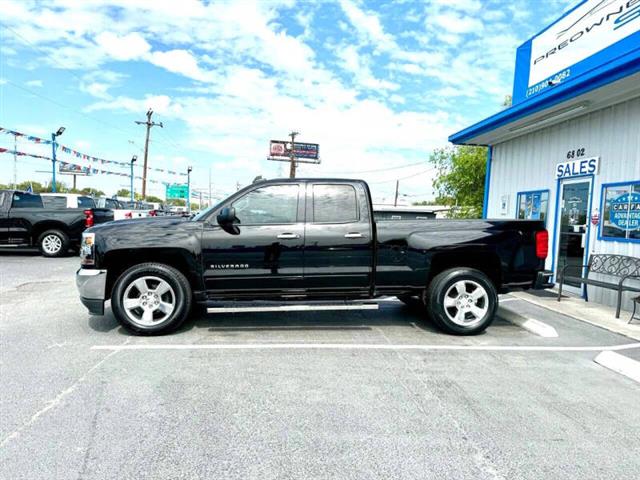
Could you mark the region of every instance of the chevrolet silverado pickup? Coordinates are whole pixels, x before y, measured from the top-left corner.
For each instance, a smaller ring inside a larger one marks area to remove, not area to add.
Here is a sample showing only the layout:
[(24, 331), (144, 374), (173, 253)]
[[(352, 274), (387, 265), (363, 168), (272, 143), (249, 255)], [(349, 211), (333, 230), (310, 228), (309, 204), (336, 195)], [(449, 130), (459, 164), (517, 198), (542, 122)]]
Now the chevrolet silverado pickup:
[(40, 195), (17, 190), (0, 190), (0, 248), (25, 248), (38, 247), (43, 255), (47, 257), (59, 257), (64, 255), (68, 252), (69, 248), (78, 249), (80, 245), (82, 232), (97, 223), (108, 220), (107, 216), (90, 208), (73, 208), (45, 205)]
[(92, 314), (103, 315), (105, 301), (110, 299), (112, 312), (124, 327), (136, 334), (162, 334), (175, 329), (187, 318), (193, 305), (217, 301), (265, 300), (296, 301), (312, 299), (359, 300), (391, 295), (424, 307), (436, 325), (446, 332), (462, 335), (477, 334), (492, 324), (498, 304), (498, 293), (511, 289), (548, 288), (550, 273), (543, 270), (548, 246), (548, 234), (542, 221), (516, 220), (478, 220), (374, 221), (369, 187), (364, 181), (337, 179), (287, 179), (264, 181), (250, 185), (190, 219), (163, 217), (118, 221), (94, 227), (84, 233), (80, 255), (82, 264), (75, 277), (82, 302)]

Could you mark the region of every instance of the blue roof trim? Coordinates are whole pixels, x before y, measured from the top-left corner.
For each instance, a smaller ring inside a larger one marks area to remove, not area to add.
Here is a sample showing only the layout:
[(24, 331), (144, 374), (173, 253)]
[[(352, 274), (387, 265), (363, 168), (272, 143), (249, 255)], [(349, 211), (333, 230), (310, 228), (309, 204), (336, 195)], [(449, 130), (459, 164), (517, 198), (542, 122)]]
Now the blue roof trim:
[[(551, 107), (562, 102), (591, 91), (636, 73), (640, 71), (640, 48), (619, 58), (585, 73), (573, 82), (562, 83), (554, 87), (544, 98), (534, 97), (524, 101), (483, 120), (452, 135), (447, 139), (454, 144), (463, 144), (480, 135), (486, 133), (537, 112)], [(636, 33), (629, 38), (636, 37)]]

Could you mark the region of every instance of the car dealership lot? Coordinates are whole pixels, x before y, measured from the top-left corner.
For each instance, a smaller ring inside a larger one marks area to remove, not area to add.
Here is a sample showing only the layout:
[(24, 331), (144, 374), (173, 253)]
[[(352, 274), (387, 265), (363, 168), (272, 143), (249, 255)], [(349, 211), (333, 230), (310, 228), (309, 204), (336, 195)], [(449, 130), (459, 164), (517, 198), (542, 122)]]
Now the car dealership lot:
[[(379, 310), (204, 314), (186, 323), (176, 334), (160, 337), (134, 337), (119, 327), (108, 310), (104, 317), (89, 317), (78, 300), (73, 277), (78, 258), (48, 259), (32, 254), (4, 253), (0, 255), (0, 315), (1, 367), (0, 478), (489, 478), (636, 478), (640, 473), (640, 459), (631, 453), (640, 447), (638, 434), (640, 385), (592, 362), (602, 348), (631, 344), (635, 341), (506, 296), (502, 307), (553, 326), (559, 337), (541, 338), (501, 318), (478, 337), (454, 337), (440, 333), (417, 311), (394, 301), (380, 302)], [(637, 348), (619, 352), (637, 357)]]

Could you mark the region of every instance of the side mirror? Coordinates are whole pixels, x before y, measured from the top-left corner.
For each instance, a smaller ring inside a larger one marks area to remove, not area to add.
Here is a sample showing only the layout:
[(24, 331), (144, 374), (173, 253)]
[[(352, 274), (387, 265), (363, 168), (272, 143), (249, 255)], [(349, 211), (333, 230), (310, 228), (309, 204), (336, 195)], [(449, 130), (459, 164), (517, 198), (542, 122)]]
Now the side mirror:
[(217, 217), (217, 222), (223, 229), (229, 233), (236, 235), (240, 233), (240, 231), (237, 224), (241, 222), (237, 219), (236, 215), (235, 208), (231, 207), (224, 207), (220, 212)]

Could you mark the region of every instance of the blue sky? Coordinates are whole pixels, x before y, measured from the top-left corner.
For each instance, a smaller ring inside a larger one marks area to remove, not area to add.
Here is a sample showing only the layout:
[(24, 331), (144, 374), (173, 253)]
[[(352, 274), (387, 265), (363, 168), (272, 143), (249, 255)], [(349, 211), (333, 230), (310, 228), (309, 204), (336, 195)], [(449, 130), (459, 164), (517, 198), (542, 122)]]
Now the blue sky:
[[(261, 174), (270, 178), (287, 174), (287, 165), (266, 160), (269, 139), (283, 139), (292, 128), (301, 132), (299, 140), (320, 143), (321, 166), (300, 166), (300, 176), (336, 175), (368, 179), (377, 201), (390, 201), (398, 178), (406, 201), (432, 198), (433, 171), (427, 161), (432, 149), (446, 146), (448, 135), (499, 110), (506, 94), (511, 94), (516, 47), (553, 21), (577, 2), (561, 0), (501, 1), (455, 0), (375, 2), (350, 0), (295, 2), (289, 0), (204, 2), (193, 0), (38, 1), (0, 0), (0, 126), (33, 135), (46, 136), (63, 124), (67, 129), (59, 142), (95, 157), (124, 161), (141, 154), (145, 129), (135, 124), (151, 106), (165, 128), (153, 128), (149, 165), (183, 171), (192, 164), (195, 187), (207, 190), (210, 169), (215, 195), (225, 195)], [(17, 179), (49, 180), (50, 162), (20, 157)], [(103, 176), (79, 179), (79, 187), (94, 185), (111, 194), (129, 183), (125, 177)], [(13, 181), (13, 157), (0, 153), (0, 184)], [(21, 140), (18, 151), (49, 154), (48, 148)], [(152, 171), (148, 176), (161, 182), (180, 179)], [(0, 134), (0, 147), (13, 147), (13, 137)], [(149, 193), (164, 194), (162, 184), (152, 184)], [(61, 154), (60, 159), (87, 164)]]

